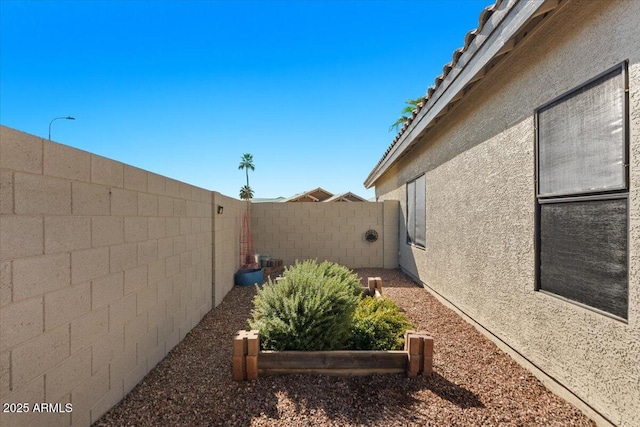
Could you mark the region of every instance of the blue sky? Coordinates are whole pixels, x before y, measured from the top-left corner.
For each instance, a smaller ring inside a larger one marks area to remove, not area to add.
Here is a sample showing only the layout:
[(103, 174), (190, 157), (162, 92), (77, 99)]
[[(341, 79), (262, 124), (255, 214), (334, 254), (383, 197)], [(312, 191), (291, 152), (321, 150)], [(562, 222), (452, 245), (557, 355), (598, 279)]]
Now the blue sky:
[(52, 140), (235, 197), (246, 178), (238, 168), (242, 153), (253, 153), (256, 170), (249, 175), (256, 197), (288, 196), (320, 186), (334, 193), (350, 191), (368, 198), (375, 194), (362, 184), (395, 136), (388, 128), (399, 116), (406, 100), (423, 95), (457, 48), (462, 47), (465, 34), (478, 25), (479, 14), (490, 0), (382, 1), (89, 1), (30, 1), (0, 0), (0, 123), (47, 139), (49, 122), (54, 117), (71, 115), (76, 121), (59, 120), (52, 124)]

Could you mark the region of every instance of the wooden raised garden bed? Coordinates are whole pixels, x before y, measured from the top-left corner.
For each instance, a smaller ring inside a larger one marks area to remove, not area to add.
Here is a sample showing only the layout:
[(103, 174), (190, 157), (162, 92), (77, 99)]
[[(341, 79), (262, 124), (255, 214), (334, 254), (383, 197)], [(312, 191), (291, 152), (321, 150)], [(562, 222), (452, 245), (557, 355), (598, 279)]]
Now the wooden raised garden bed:
[[(334, 351), (260, 351), (259, 330), (242, 330), (237, 332), (233, 342), (233, 379), (237, 381), (254, 380), (261, 376), (301, 373), (320, 374), (344, 376), (398, 373), (406, 372), (407, 377), (432, 374), (433, 362), (433, 338), (426, 331), (406, 331), (404, 350), (398, 351), (360, 351), (356, 350)], [(369, 296), (382, 297), (382, 279), (378, 277), (368, 277), (368, 292)], [(275, 281), (284, 280), (281, 276)]]
[(235, 335), (233, 343), (233, 379), (237, 381), (252, 380), (262, 376), (299, 373), (322, 374), (343, 376), (364, 375), (387, 373), (406, 373), (407, 377), (415, 377), (419, 375), (431, 375), (433, 363), (433, 339), (427, 332), (406, 331), (405, 336), (405, 349), (400, 351), (260, 351), (258, 330), (247, 331), (242, 329)]

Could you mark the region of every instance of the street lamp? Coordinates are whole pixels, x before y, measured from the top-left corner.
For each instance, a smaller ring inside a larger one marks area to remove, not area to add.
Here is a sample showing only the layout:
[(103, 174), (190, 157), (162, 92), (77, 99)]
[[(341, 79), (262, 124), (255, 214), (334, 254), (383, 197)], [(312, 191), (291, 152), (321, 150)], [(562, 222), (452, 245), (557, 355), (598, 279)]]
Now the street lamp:
[(57, 117), (51, 120), (49, 124), (49, 140), (51, 140), (51, 127), (52, 123), (56, 120), (62, 119), (71, 120), (75, 120), (75, 118), (70, 116), (65, 116), (67, 117)]

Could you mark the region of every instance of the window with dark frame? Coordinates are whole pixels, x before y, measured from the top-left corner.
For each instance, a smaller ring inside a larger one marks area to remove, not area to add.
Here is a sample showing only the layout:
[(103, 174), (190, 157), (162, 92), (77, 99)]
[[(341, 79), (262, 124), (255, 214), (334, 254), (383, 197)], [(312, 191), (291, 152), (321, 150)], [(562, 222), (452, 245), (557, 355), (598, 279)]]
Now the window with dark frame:
[(627, 64), (622, 63), (535, 111), (536, 129), (537, 226), (536, 237), (537, 290), (544, 291), (621, 319), (628, 319), (628, 134)]
[(407, 218), (406, 222), (407, 232), (407, 244), (409, 244), (424, 248), (426, 244), (426, 179), (424, 174), (411, 181), (407, 182), (406, 186), (407, 194)]

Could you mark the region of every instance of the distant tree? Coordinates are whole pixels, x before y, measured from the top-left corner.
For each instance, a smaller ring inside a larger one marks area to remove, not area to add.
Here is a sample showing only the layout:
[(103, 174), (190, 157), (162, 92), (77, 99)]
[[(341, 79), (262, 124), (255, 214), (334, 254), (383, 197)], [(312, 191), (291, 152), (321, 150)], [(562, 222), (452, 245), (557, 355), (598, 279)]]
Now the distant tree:
[(395, 131), (407, 121), (420, 103), (424, 102), (425, 97), (418, 97), (420, 98), (406, 100), (406, 107), (402, 110), (400, 118), (394, 123), (390, 126), (389, 131), (395, 130)]
[(243, 200), (249, 200), (253, 198), (254, 194), (253, 190), (252, 190), (248, 185), (244, 186), (240, 189), (240, 198)]
[(253, 158), (251, 154), (247, 153), (245, 153), (242, 157), (238, 169), (240, 170), (245, 169), (246, 175), (246, 187), (250, 189), (249, 186), (248, 170), (254, 171), (255, 170), (255, 166), (253, 163)]

